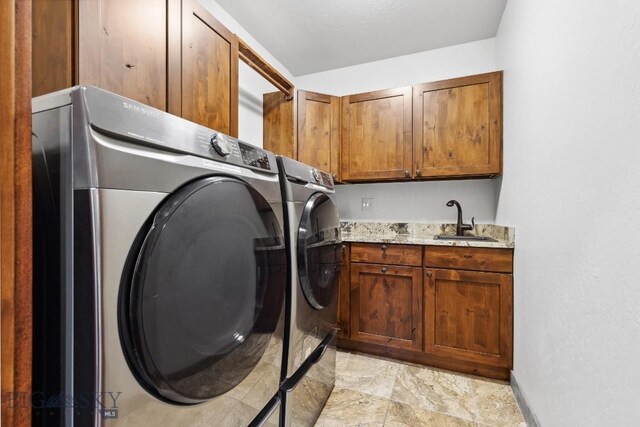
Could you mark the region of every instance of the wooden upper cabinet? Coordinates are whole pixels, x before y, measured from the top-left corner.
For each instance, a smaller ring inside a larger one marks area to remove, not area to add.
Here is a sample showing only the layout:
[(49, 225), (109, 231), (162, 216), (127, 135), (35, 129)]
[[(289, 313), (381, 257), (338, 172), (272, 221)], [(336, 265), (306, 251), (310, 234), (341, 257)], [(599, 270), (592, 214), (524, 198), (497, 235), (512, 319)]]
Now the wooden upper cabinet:
[(423, 296), (422, 269), (418, 267), (392, 266), (351, 263), (351, 291), (350, 295), (351, 315), (351, 325), (350, 338), (358, 341), (391, 347), (421, 351), (423, 342), (422, 300)]
[(341, 167), (342, 179), (346, 181), (369, 181), (394, 180), (412, 177), (412, 96), (411, 87), (398, 88), (342, 97), (342, 151)]
[(338, 180), (340, 141), (340, 97), (300, 90), (297, 93), (297, 140), (298, 160), (302, 162), (332, 174), (335, 180)]
[(282, 92), (273, 92), (263, 94), (263, 147), (268, 150), (276, 154), (296, 159), (297, 155), (296, 146), (294, 138), (294, 125), (295, 121), (294, 112), (294, 99), (286, 99)]
[(425, 351), (436, 356), (503, 367), (511, 367), (512, 359), (512, 324), (513, 318), (512, 275), (458, 270), (446, 270), (425, 268), (426, 285), (425, 308)]
[[(173, 69), (170, 63), (170, 112), (179, 113), (183, 118), (236, 137), (238, 130), (238, 38), (194, 0), (182, 0), (181, 79)], [(175, 45), (180, 40), (171, 29), (176, 25), (170, 20), (169, 25), (171, 34), (169, 40), (170, 62), (179, 61), (181, 51)], [(176, 6), (170, 5), (171, 10)]]
[(499, 175), (502, 171), (502, 71), (418, 85), (414, 86), (413, 94), (414, 122), (415, 175), (419, 177), (450, 177)]
[[(167, 110), (167, 29), (166, 25), (167, 11), (167, 0), (86, 0), (78, 2), (78, 84), (93, 85), (162, 110)], [(65, 3), (49, 0), (50, 4)]]
[(68, 1), (32, 0), (32, 96), (35, 97), (73, 86), (74, 82), (74, 43), (73, 36), (74, 20), (73, 16), (74, 2)]

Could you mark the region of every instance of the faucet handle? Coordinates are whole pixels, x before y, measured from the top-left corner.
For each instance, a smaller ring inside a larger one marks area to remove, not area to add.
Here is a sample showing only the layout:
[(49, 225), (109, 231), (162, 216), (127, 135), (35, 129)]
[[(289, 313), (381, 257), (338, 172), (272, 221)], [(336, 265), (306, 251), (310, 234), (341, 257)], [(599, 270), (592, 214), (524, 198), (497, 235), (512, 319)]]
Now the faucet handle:
[(462, 230), (472, 231), (474, 229), (475, 225), (475, 217), (472, 217), (471, 222), (471, 224), (462, 224), (461, 227)]

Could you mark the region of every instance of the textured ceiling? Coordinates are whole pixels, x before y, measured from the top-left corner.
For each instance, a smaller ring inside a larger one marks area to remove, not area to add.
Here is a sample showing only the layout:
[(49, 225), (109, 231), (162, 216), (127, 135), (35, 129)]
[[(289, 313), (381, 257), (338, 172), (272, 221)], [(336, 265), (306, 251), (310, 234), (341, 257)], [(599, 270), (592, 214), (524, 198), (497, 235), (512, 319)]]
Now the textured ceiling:
[(291, 72), (295, 75), (302, 75), (414, 53), (494, 37), (497, 31), (507, 0), (217, 0), (217, 2)]

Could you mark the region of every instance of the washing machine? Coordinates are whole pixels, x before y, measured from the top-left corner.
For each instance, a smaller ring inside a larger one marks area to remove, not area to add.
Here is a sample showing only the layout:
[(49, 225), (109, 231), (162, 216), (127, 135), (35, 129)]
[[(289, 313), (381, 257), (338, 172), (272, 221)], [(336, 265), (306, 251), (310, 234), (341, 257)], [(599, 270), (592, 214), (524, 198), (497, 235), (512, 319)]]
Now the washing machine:
[(286, 360), (283, 364), (282, 384), (282, 426), (312, 426), (316, 420), (334, 387), (337, 325), (337, 300), (343, 248), (341, 238), (338, 211), (330, 196), (335, 192), (332, 177), (327, 173), (289, 158), (278, 156), (278, 161), (285, 211), (285, 236), (287, 249), (288, 273), (285, 331), (285, 350)]
[(102, 426), (279, 425), (280, 412), (279, 390), (283, 356), (284, 307), (286, 276), (283, 212), (276, 159), (272, 153), (169, 114), (93, 87), (78, 87), (33, 99), (34, 273), (33, 425)]

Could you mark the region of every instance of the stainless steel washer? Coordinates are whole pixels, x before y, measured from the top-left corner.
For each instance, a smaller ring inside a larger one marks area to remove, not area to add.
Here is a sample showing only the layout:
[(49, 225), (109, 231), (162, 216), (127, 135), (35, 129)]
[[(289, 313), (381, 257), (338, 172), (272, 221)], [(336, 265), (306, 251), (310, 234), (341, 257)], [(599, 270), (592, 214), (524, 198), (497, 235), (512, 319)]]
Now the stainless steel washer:
[[(34, 425), (119, 426), (158, 426), (279, 424), (280, 399), (278, 395), (282, 365), (286, 268), (281, 193), (274, 154), (166, 113), (92, 87), (77, 87), (33, 100), (33, 141), (35, 232), (34, 249), (34, 364)], [(50, 405), (39, 407), (37, 398)]]
[(284, 426), (311, 426), (317, 418), (334, 386), (335, 380), (336, 335), (337, 327), (337, 298), (342, 257), (342, 245), (338, 212), (330, 197), (334, 192), (334, 184), (330, 175), (307, 165), (285, 157), (278, 157), (283, 197), (286, 202), (285, 214), (287, 251), (289, 270), (287, 290), (285, 340), (286, 368), (283, 372), (283, 413), (282, 422)]

